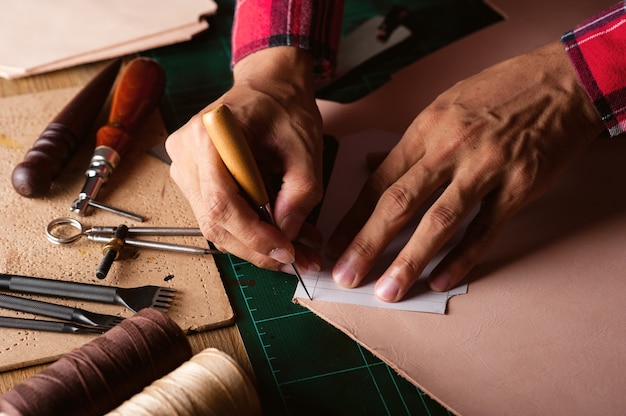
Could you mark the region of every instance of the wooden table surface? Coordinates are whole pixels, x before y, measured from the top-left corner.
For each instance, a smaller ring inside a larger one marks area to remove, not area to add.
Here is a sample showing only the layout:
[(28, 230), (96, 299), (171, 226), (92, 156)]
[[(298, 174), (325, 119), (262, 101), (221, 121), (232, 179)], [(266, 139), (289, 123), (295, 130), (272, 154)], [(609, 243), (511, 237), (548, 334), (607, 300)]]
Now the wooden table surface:
[[(86, 84), (106, 63), (95, 63), (66, 69), (50, 73), (13, 80), (0, 79), (0, 97), (5, 97), (22, 94), (79, 86)], [(189, 335), (188, 338), (195, 354), (206, 348), (211, 347), (219, 349), (228, 354), (233, 358), (253, 377), (252, 369), (242, 340), (236, 326), (232, 325), (227, 327)], [(44, 369), (47, 365), (38, 365), (0, 373), (0, 393), (4, 392), (31, 376)]]

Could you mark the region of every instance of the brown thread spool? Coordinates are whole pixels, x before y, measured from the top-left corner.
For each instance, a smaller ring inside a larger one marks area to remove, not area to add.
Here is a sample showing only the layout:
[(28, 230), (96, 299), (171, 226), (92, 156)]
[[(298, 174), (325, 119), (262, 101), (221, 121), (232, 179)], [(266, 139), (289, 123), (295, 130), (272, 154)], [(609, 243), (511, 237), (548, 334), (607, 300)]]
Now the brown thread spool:
[(121, 66), (121, 59), (110, 63), (85, 86), (63, 109), (46, 128), (25, 155), (23, 161), (15, 167), (12, 173), (12, 183), (15, 189), (20, 195), (33, 198), (43, 196), (48, 192), (53, 181), (58, 175), (88, 133), (108, 96)]
[(0, 397), (0, 411), (9, 416), (53, 415), (76, 416), (102, 415), (142, 390), (144, 386), (169, 373), (191, 357), (191, 348), (181, 328), (163, 313), (152, 309), (143, 310), (97, 338), (65, 355), (40, 373), (29, 378)]
[(260, 401), (253, 384), (240, 366), (229, 356), (223, 352), (214, 348), (207, 348), (193, 357), (171, 373), (158, 380), (108, 414), (106, 416), (213, 416), (225, 416), (229, 415), (244, 416), (261, 415)]

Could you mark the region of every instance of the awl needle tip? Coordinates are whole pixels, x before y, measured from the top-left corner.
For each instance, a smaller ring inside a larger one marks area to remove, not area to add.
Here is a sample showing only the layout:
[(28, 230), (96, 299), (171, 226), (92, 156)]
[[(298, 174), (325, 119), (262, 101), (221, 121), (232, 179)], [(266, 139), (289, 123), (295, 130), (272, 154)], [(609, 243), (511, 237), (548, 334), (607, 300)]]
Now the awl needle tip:
[(291, 263), (292, 267), (297, 277), (305, 292), (310, 300), (312, 300), (312, 297), (309, 292), (295, 264), (296, 263)]
[[(235, 118), (228, 107), (223, 104), (202, 115), (204, 126), (226, 168), (230, 173), (234, 180), (254, 204), (264, 215), (267, 221), (275, 226), (277, 226), (272, 214), (269, 197), (259, 170), (251, 150)], [(291, 263), (294, 271), (300, 283), (303, 287), (308, 297), (312, 299), (295, 264)]]

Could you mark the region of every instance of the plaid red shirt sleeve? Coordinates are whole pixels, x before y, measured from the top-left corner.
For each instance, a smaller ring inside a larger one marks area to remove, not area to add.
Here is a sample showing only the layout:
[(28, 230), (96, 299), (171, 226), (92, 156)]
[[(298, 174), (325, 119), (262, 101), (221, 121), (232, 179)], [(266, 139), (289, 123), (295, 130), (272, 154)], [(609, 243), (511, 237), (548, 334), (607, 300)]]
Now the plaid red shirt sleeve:
[(292, 46), (310, 50), (314, 57), (314, 71), (317, 76), (329, 76), (335, 68), (343, 13), (343, 1), (335, 0), (237, 0), (234, 19), (232, 37), (232, 65), (251, 53), (266, 48), (276, 46)]
[(585, 90), (597, 109), (611, 136), (615, 136), (626, 131), (626, 1), (620, 3), (594, 17), (589, 19), (563, 35), (562, 41), (572, 63)]

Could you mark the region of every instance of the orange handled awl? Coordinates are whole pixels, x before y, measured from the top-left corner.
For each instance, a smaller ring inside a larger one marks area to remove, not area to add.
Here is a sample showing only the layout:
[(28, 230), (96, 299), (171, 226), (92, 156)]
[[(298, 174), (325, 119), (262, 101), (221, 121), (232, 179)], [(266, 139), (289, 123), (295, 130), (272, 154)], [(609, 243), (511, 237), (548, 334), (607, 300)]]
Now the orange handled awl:
[[(265, 219), (273, 225), (277, 226), (272, 213), (269, 197), (259, 170), (251, 150), (237, 122), (229, 108), (225, 105), (221, 105), (204, 114), (202, 118), (205, 127), (215, 147), (226, 167), (236, 182), (262, 213)], [(308, 297), (312, 299), (296, 266), (294, 262), (291, 265), (300, 283), (303, 287)]]
[(85, 173), (86, 181), (78, 197), (71, 206), (71, 210), (82, 216), (87, 214), (90, 206), (113, 212), (143, 222), (143, 217), (132, 213), (105, 205), (96, 201), (95, 198), (102, 185), (106, 182), (119, 163), (122, 157), (131, 145), (136, 134), (148, 117), (156, 108), (165, 87), (165, 74), (163, 69), (156, 61), (143, 57), (132, 60), (122, 72), (114, 90), (111, 107), (107, 124), (101, 127), (96, 134), (96, 146), (89, 167)]

